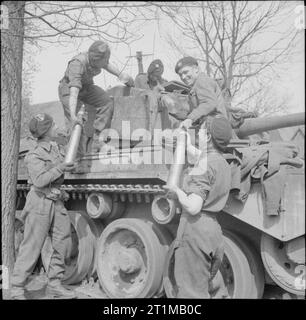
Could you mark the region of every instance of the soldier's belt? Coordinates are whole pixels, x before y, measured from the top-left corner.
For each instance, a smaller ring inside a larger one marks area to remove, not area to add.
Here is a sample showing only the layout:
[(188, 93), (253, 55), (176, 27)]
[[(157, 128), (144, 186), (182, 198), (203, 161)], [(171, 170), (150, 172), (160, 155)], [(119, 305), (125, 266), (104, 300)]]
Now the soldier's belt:
[(41, 194), (45, 196), (45, 198), (49, 199), (53, 201), (56, 201), (62, 198), (62, 192), (60, 188), (61, 187), (54, 187), (42, 188), (38, 188), (34, 186), (32, 186), (33, 189), (36, 193)]

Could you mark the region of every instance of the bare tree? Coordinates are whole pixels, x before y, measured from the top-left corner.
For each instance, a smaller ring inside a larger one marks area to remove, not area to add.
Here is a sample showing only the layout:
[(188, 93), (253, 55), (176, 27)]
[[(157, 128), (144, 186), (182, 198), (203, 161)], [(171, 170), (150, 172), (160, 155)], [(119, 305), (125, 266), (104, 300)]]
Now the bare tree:
[(290, 109), (291, 101), (291, 97), (288, 93), (284, 92), (281, 96), (275, 89), (272, 85), (266, 85), (252, 90), (251, 88), (250, 92), (250, 96), (245, 100), (241, 100), (239, 104), (237, 105), (247, 111), (255, 112), (260, 116), (266, 116), (278, 114), (288, 114)]
[(24, 138), (30, 134), (28, 128), (28, 124), (32, 114), (30, 107), (31, 103), (33, 84), (33, 79), (34, 75), (38, 70), (38, 66), (34, 59), (36, 52), (35, 48), (30, 44), (26, 42), (24, 45), (23, 59), (22, 78), (22, 96), (21, 119), (21, 126), (20, 139)]
[[(280, 24), (284, 25), (291, 6), (285, 1), (254, 2), (250, 1), (204, 1), (190, 2), (188, 7), (180, 1), (175, 7), (153, 3), (174, 22), (181, 37), (180, 42), (173, 34), (168, 34), (168, 40), (171, 46), (182, 55), (193, 55), (204, 64), (207, 75), (222, 80), (222, 90), (230, 90), (232, 98), (239, 94), (239, 99), (246, 100), (250, 95), (243, 89), (253, 79), (268, 73), (271, 75), (281, 63), (288, 61), (295, 48), (299, 33), (292, 24), (282, 32), (278, 32), (277, 28)], [(274, 32), (273, 41), (265, 41), (269, 36)]]
[(1, 29), (1, 137), (1, 165), (2, 177), (1, 181), (2, 215), (2, 264), (8, 268), (11, 274), (14, 262), (14, 219), (16, 196), (16, 185), (17, 177), (18, 153), (20, 133), (22, 77), (23, 32), (24, 28), (24, 1), (6, 1), (2, 3), (8, 10), (8, 17), (3, 17), (4, 19), (9, 18), (8, 29)]
[(55, 1), (50, 2), (42, 1), (27, 1), (25, 9), (25, 39), (33, 43), (38, 44), (43, 42), (54, 43), (69, 43), (73, 39), (94, 39), (101, 38), (108, 42), (119, 43), (117, 42), (129, 44), (142, 36), (141, 31), (141, 26), (149, 20), (154, 19), (154, 17), (147, 16), (142, 9), (145, 4), (135, 4), (120, 2), (99, 2), (85, 1), (81, 2)]

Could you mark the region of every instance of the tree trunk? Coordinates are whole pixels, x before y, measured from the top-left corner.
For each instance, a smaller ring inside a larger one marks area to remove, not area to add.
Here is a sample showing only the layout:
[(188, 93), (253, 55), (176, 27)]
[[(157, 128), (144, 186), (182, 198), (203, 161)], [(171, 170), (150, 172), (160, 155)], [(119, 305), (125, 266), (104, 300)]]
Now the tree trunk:
[[(21, 110), (22, 69), (23, 47), (24, 23), (24, 7), (25, 1), (5, 1), (0, 4), (4, 6), (8, 9), (8, 28), (3, 22), (1, 32), (1, 156), (1, 163), (2, 179), (1, 183), (2, 209), (2, 274), (4, 275), (3, 268), (7, 268), (10, 275), (14, 265), (14, 227), (16, 200), (16, 191), (18, 158), (20, 134)], [(1, 19), (7, 19), (2, 15)], [(3, 284), (5, 280), (2, 278)]]

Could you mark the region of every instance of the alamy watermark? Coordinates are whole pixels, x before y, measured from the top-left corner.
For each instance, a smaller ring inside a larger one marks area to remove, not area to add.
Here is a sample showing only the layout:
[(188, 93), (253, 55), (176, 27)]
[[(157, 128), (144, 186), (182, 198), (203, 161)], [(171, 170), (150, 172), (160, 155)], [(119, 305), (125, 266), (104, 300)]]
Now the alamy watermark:
[[(155, 129), (151, 131), (141, 128), (136, 129), (131, 132), (131, 126), (129, 121), (122, 121), (122, 126), (120, 132), (114, 129), (107, 129), (102, 131), (99, 138), (102, 148), (99, 154), (99, 160), (102, 165), (117, 164), (152, 164), (156, 165), (165, 164), (169, 165), (174, 164), (184, 164), (188, 163), (193, 165), (197, 163), (200, 158), (192, 156), (192, 152), (188, 152), (190, 149), (195, 148), (203, 152), (201, 158), (205, 157), (205, 150), (207, 150), (207, 131), (204, 127), (197, 130), (193, 129), (189, 129), (187, 134), (181, 129), (177, 129), (173, 130), (169, 129)], [(175, 157), (175, 152), (178, 146), (185, 142), (187, 152), (185, 156), (179, 157)], [(125, 140), (125, 150), (120, 149), (120, 141)], [(136, 145), (131, 148), (131, 140)]]

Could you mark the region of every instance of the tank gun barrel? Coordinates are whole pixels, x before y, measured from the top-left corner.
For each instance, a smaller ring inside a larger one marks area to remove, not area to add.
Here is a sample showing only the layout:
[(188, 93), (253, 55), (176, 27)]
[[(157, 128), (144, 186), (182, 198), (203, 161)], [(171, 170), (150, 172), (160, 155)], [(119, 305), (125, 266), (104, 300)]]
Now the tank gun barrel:
[(276, 116), (264, 118), (260, 118), (246, 119), (245, 121), (236, 131), (237, 136), (240, 138), (246, 137), (246, 136), (271, 130), (280, 129), (280, 128), (296, 126), (305, 124), (305, 113), (297, 113), (281, 116)]

